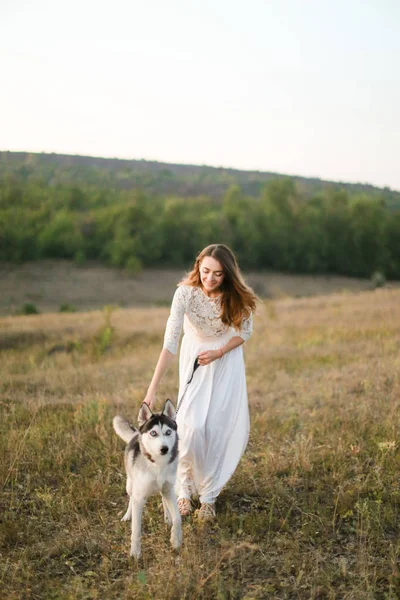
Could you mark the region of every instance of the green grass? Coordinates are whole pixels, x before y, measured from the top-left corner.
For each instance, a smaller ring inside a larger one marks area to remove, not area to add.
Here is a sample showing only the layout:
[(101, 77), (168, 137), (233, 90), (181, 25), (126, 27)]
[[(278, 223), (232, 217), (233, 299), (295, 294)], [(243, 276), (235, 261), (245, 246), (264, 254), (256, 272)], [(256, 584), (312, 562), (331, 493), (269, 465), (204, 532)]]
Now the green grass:
[[(129, 524), (119, 522), (127, 504), (123, 466), (123, 445), (113, 432), (111, 422), (116, 411), (135, 418), (157, 357), (167, 310), (115, 311), (105, 324), (104, 315), (57, 315), (57, 321), (42, 315), (38, 324), (26, 316), (7, 321), (14, 344), (3, 350), (0, 371), (0, 597), (8, 600), (33, 599), (187, 599), (314, 598), (395, 599), (400, 597), (399, 476), (400, 372), (398, 320), (400, 316), (399, 293), (378, 292), (327, 300), (316, 310), (315, 301), (277, 300), (272, 311), (258, 315), (254, 337), (245, 347), (252, 429), (249, 446), (237, 470), (217, 502), (218, 520), (214, 526), (200, 527), (190, 519), (184, 522), (184, 542), (180, 552), (171, 551), (157, 496), (149, 500), (143, 516), (143, 557), (137, 562), (129, 558)], [(168, 396), (176, 400), (177, 370), (176, 362), (160, 387), (159, 402)], [(48, 354), (56, 339), (67, 348), (68, 340), (81, 339), (81, 346)], [(105, 350), (101, 334), (106, 326), (113, 329)], [(361, 335), (361, 331), (375, 331), (374, 335)]]

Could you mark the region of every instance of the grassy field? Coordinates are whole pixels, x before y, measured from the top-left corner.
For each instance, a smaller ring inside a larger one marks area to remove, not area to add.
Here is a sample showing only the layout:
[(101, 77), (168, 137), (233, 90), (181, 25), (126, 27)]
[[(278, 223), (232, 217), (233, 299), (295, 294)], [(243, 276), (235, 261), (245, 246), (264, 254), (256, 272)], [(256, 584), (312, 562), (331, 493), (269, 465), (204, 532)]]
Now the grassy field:
[[(189, 519), (184, 523), (184, 543), (179, 553), (171, 552), (157, 497), (149, 501), (144, 514), (143, 558), (137, 563), (129, 557), (129, 524), (119, 522), (127, 504), (123, 466), (123, 444), (112, 431), (111, 420), (117, 412), (135, 419), (158, 355), (168, 312), (166, 307), (100, 310), (95, 312), (0, 318), (0, 598), (5, 600), (90, 599), (248, 599), (252, 598), (323, 599), (400, 599), (399, 475), (400, 385), (400, 290), (383, 290), (270, 300), (260, 307), (255, 320), (255, 333), (245, 349), (251, 417), (251, 440), (238, 469), (218, 501), (218, 524), (201, 528)], [(177, 400), (177, 362), (164, 378), (158, 398), (160, 407), (166, 397)]]
[[(149, 301), (154, 306), (169, 306), (177, 283), (182, 279), (185, 270), (146, 269), (135, 275), (126, 270), (108, 267), (96, 262), (88, 262), (81, 266), (71, 261), (63, 260), (48, 260), (25, 263), (20, 265), (0, 263), (0, 316), (16, 315), (26, 303), (33, 303), (40, 312), (58, 312), (61, 306), (67, 304), (79, 311), (100, 310), (106, 303), (125, 308), (140, 306), (149, 306)], [(346, 291), (352, 292), (372, 289), (372, 281), (341, 276), (331, 276), (295, 275), (271, 272), (246, 273), (246, 279), (262, 298), (277, 299), (285, 296), (302, 297)], [(391, 286), (400, 287), (400, 282), (392, 282)]]

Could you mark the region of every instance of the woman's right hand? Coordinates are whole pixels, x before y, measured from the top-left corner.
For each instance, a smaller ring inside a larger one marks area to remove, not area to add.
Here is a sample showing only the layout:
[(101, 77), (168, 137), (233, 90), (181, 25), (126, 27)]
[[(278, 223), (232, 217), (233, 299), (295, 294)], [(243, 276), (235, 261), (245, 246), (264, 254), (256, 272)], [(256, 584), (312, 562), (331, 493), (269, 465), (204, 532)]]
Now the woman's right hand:
[(144, 400), (144, 402), (146, 402), (150, 408), (152, 410), (156, 402), (156, 393), (154, 392), (150, 392), (148, 391)]
[(175, 356), (166, 349), (162, 349), (156, 367), (153, 377), (147, 391), (146, 396), (144, 400), (152, 410), (155, 406), (156, 402), (156, 392), (159, 383)]

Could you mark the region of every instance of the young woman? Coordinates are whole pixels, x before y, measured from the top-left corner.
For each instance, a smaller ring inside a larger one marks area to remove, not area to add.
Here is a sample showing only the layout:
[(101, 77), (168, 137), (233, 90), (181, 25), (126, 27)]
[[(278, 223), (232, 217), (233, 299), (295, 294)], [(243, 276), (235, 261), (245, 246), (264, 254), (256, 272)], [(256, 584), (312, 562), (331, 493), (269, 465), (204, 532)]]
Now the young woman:
[[(193, 509), (191, 497), (198, 493), (201, 506), (197, 513), (198, 518), (206, 520), (215, 518), (215, 500), (235, 470), (247, 444), (249, 431), (249, 418), (242, 344), (252, 335), (252, 317), (256, 304), (256, 295), (244, 282), (232, 251), (226, 245), (214, 244), (205, 248), (198, 256), (192, 270), (180, 284), (174, 296), (165, 334), (164, 343), (145, 401), (151, 407), (155, 404), (157, 386), (176, 354), (183, 324), (184, 332), (180, 353), (179, 372), (180, 382), (178, 400), (185, 394), (177, 415), (179, 437), (178, 496), (178, 505), (181, 515), (188, 515)], [(199, 367), (193, 374), (193, 368), (197, 356)]]

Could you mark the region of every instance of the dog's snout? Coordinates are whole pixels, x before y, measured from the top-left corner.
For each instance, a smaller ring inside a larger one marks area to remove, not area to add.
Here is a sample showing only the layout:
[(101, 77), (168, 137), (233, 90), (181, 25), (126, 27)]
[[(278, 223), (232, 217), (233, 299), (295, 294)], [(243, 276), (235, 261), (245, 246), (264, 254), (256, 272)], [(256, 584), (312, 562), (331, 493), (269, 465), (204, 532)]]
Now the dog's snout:
[(162, 446), (160, 450), (161, 454), (164, 455), (168, 452), (168, 447), (166, 446)]

